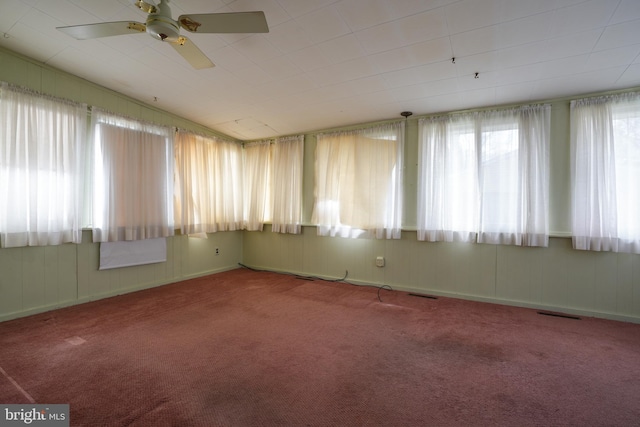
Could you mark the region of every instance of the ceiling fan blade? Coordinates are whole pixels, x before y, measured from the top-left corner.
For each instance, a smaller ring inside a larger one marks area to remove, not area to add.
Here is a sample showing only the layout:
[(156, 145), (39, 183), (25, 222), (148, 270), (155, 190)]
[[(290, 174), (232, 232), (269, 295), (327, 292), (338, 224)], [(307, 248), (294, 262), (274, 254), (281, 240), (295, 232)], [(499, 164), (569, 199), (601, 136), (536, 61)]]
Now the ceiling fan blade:
[(116, 22), (110, 22), (61, 27), (57, 27), (58, 30), (67, 34), (79, 40), (91, 39), (96, 38), (105, 37), (128, 34), (135, 34), (147, 31), (146, 30), (146, 25), (142, 23), (129, 21), (120, 21)]
[(185, 37), (180, 36), (176, 42), (170, 42), (171, 46), (195, 69), (201, 69), (214, 67), (214, 64), (209, 59), (195, 44)]
[(254, 12), (220, 13), (181, 15), (178, 19), (179, 23), (185, 30), (196, 33), (266, 33), (270, 31), (263, 11), (256, 11)]

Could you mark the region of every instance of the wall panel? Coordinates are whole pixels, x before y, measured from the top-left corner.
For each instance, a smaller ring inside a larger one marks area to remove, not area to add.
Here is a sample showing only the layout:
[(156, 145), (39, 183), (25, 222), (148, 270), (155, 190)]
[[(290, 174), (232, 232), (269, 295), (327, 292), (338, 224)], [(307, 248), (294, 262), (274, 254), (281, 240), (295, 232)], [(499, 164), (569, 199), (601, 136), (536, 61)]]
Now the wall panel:
[[(595, 310), (597, 306), (596, 295), (596, 273), (597, 269), (595, 264), (596, 254), (590, 252), (580, 251), (575, 251), (568, 249), (566, 253), (565, 264), (568, 272), (567, 293), (569, 302), (573, 308), (587, 310)], [(568, 238), (565, 242), (569, 242)]]
[[(316, 227), (305, 226), (302, 235), (276, 235), (266, 226), (263, 232), (246, 232), (243, 248), (243, 263), (255, 268), (319, 276), (332, 279), (341, 276), (345, 269), (349, 271), (348, 281), (360, 284), (388, 285), (397, 290), (456, 297), (622, 320), (640, 322), (640, 255), (590, 252), (572, 250), (570, 238), (551, 238), (549, 248), (526, 248), (502, 245), (451, 243), (440, 242), (434, 243), (416, 241), (415, 232), (403, 232), (401, 240), (347, 239), (316, 236)], [(385, 256), (386, 265), (382, 268), (375, 267), (375, 258), (379, 255)], [(299, 260), (301, 255), (303, 259), (302, 265), (288, 264), (284, 259)], [(305, 242), (302, 248), (299, 243), (301, 239)]]
[(618, 275), (616, 301), (616, 311), (625, 314), (629, 314), (633, 312), (633, 266), (635, 257), (631, 254), (621, 254), (617, 258), (617, 273)]
[(21, 311), (23, 306), (22, 300), (23, 288), (23, 264), (22, 260), (23, 248), (12, 248), (0, 250), (0, 286), (0, 313), (7, 313), (15, 311)]
[(539, 302), (539, 294), (535, 291), (540, 288), (542, 281), (542, 248), (514, 248), (506, 246), (497, 246), (496, 296), (499, 298), (516, 301), (524, 301)]
[(22, 266), (23, 272), (23, 308), (28, 310), (47, 305), (46, 272), (45, 253), (47, 248), (43, 247), (28, 247), (22, 248), (23, 254)]

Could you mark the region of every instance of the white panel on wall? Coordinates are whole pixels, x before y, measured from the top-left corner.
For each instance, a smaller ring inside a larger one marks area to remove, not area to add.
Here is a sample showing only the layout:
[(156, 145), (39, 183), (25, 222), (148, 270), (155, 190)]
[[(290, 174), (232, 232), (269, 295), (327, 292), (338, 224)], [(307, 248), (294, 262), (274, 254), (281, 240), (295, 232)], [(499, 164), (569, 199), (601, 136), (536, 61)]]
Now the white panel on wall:
[(166, 238), (158, 238), (133, 241), (106, 242), (100, 244), (100, 264), (99, 269), (102, 270), (139, 265), (163, 262), (167, 261)]

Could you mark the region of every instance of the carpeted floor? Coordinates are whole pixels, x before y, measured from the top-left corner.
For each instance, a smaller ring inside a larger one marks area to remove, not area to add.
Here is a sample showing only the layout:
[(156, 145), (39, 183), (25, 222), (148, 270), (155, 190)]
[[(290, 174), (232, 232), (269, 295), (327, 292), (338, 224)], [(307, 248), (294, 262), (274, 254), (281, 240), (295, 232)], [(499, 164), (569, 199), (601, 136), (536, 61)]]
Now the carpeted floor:
[(593, 426), (640, 426), (640, 325), (588, 318), (578, 320), (542, 315), (533, 310), (445, 298), (427, 299), (400, 292), (320, 281), (309, 281), (290, 276), (241, 269), (11, 321), (0, 323), (0, 403), (69, 403), (72, 426)]

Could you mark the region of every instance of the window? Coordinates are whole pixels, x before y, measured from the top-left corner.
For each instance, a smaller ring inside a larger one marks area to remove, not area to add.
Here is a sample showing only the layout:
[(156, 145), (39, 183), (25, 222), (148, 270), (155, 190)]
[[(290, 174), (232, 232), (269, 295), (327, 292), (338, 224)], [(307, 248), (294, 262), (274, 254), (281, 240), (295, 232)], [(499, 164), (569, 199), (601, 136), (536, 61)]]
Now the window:
[(419, 123), (418, 196), (418, 239), (429, 241), (453, 241), (538, 246), (548, 246), (548, 179), (550, 106), (538, 106), (498, 111), (491, 111), (422, 119)]
[(54, 245), (68, 242), (81, 243), (83, 167), (87, 106), (49, 97), (2, 83), (0, 90), (0, 188), (0, 242), (3, 247)]
[(207, 137), (184, 131), (179, 131), (176, 138), (175, 149), (176, 179), (176, 201), (175, 205), (176, 219), (183, 234), (210, 233), (211, 232), (239, 230), (243, 228), (243, 185), (242, 148), (239, 143), (224, 140), (214, 137)]
[(92, 116), (93, 162), (93, 198), (92, 221), (94, 242), (141, 240), (169, 236), (173, 236), (173, 141), (171, 129), (122, 117), (93, 108)]
[(304, 136), (279, 137), (272, 141), (261, 141), (246, 144), (244, 152), (245, 156), (244, 168), (245, 172), (245, 218), (247, 230), (262, 230), (263, 223), (271, 221), (273, 232), (297, 234), (301, 233), (302, 211), (302, 186), (303, 170)]
[(315, 166), (315, 202), (312, 220), (318, 227), (318, 235), (324, 235), (348, 237), (370, 234), (378, 238), (400, 238), (402, 215), (402, 185), (404, 138), (404, 122), (395, 122), (371, 128), (322, 134), (317, 135)]
[(571, 162), (572, 190), (572, 232), (574, 249), (640, 253), (640, 191), (637, 184), (640, 180), (640, 94), (635, 93), (571, 101)]
[(272, 162), (273, 177), (272, 198), (272, 232), (297, 234), (301, 233), (302, 213), (302, 189), (304, 154), (304, 135), (277, 138), (272, 147), (273, 151)]
[(519, 212), (520, 204), (517, 202), (519, 198), (519, 139), (518, 120), (514, 121), (511, 117), (501, 118), (494, 117), (489, 126), (481, 120), (480, 135), (481, 146), (480, 161), (480, 197), (481, 203), (479, 229), (479, 242), (485, 239), (494, 240), (493, 243), (502, 243), (500, 234), (505, 232), (517, 234), (520, 217)]
[(272, 217), (270, 204), (271, 200), (272, 188), (271, 177), (272, 173), (271, 156), (271, 145), (270, 141), (261, 141), (245, 144), (244, 149), (244, 168), (245, 172), (244, 193), (244, 217), (247, 231), (261, 231), (265, 222), (270, 222)]

